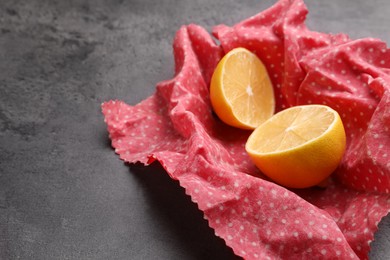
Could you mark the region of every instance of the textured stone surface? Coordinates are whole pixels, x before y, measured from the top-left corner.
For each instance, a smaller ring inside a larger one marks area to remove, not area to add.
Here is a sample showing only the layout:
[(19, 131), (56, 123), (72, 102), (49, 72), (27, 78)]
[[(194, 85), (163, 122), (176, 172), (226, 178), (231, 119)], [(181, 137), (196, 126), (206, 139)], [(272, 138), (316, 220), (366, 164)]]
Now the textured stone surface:
[[(87, 1), (32, 0), (28, 1), (0, 0), (0, 259), (234, 259), (232, 252), (221, 239), (215, 237), (200, 213), (181, 188), (158, 167), (127, 166), (121, 162), (111, 149), (100, 109), (101, 102), (111, 99), (121, 99), (131, 104), (135, 104), (153, 93), (155, 84), (174, 75), (171, 43), (175, 33), (182, 24), (197, 23), (210, 30), (211, 26), (221, 23), (231, 25), (270, 6), (275, 1), (234, 0), (168, 1), (137, 0)], [(307, 0), (310, 13), (307, 21), (311, 29), (327, 32), (344, 32), (355, 38), (369, 36), (378, 37), (389, 43), (390, 3), (385, 0), (363, 1), (334, 0), (324, 1)], [(372, 246), (371, 259), (385, 259), (390, 253), (390, 216), (381, 222)]]

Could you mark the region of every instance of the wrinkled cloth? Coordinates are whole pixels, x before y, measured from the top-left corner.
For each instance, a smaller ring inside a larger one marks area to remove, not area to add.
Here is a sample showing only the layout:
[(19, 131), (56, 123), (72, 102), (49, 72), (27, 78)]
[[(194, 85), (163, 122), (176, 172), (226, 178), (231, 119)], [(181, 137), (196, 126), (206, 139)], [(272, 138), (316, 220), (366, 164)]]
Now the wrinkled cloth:
[[(176, 34), (173, 45), (175, 64), (175, 78), (158, 83), (155, 94), (135, 106), (130, 106), (119, 100), (105, 102), (102, 107), (112, 144), (122, 160), (131, 163), (140, 162), (147, 165), (157, 160), (164, 168), (171, 178), (177, 180), (200, 209), (217, 236), (221, 237), (237, 256), (250, 259), (366, 259), (379, 221), (390, 209), (390, 52), (382, 40), (369, 38), (354, 40), (343, 34), (332, 35), (308, 30), (304, 22), (308, 11), (302, 0), (281, 0), (270, 8), (231, 27), (220, 25), (214, 27), (212, 35), (219, 40), (218, 45), (209, 33), (201, 27), (193, 24), (181, 27)], [(325, 104), (339, 112), (345, 126), (347, 137), (347, 148), (340, 166), (332, 176), (327, 187), (296, 190), (288, 189), (274, 183), (263, 175), (254, 165), (245, 151), (244, 146), (250, 132), (224, 125), (213, 112), (209, 98), (209, 84), (213, 71), (223, 55), (235, 47), (244, 47), (256, 54), (264, 62), (274, 87), (277, 111), (296, 105), (311, 104)]]

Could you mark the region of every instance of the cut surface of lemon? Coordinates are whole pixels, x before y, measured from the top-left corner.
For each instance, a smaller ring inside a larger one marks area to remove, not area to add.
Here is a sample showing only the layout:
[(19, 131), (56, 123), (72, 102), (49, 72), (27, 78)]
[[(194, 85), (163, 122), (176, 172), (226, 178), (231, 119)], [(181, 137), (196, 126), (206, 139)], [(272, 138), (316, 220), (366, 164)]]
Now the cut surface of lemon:
[(344, 127), (341, 119), (338, 113), (330, 107), (322, 105), (306, 105), (293, 107), (282, 111), (276, 114), (261, 125), (251, 134), (246, 143), (246, 150), (257, 167), (266, 175), (277, 183), (290, 188), (305, 188), (317, 185), (330, 176), (338, 166), (344, 154), (346, 143), (346, 137)]
[(213, 108), (215, 112), (222, 121), (229, 125), (244, 129), (254, 129), (274, 114), (275, 103), (273, 87), (266, 68), (262, 62), (255, 54), (244, 48), (236, 48), (227, 53), (218, 64), (212, 76), (210, 87), (210, 97)]

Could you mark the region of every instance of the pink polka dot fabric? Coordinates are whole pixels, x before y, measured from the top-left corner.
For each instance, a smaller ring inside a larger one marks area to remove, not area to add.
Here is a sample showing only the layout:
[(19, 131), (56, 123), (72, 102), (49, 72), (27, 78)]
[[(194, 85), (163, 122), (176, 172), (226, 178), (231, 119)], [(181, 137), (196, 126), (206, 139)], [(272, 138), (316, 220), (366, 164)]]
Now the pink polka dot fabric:
[[(119, 101), (109, 101), (102, 105), (112, 145), (123, 160), (130, 163), (140, 162), (146, 165), (158, 160), (172, 179), (176, 179), (204, 214), (210, 225), (234, 252), (245, 259), (366, 259), (379, 221), (390, 211), (390, 52), (382, 41), (375, 39), (352, 40), (343, 34), (331, 35), (308, 30), (304, 23), (307, 9), (301, 0), (281, 0), (270, 8), (231, 27), (221, 25), (214, 27), (213, 34), (221, 44), (216, 43), (208, 32), (198, 25), (183, 26), (178, 31), (173, 43), (175, 62), (175, 78), (158, 83), (155, 94), (135, 106), (131, 106)], [(265, 64), (272, 80), (276, 95), (277, 111), (296, 105), (307, 104), (325, 104), (337, 110), (341, 116), (347, 132), (347, 149), (340, 167), (334, 174), (327, 187), (296, 190), (289, 190), (270, 181), (254, 166), (245, 151), (244, 146), (250, 132), (237, 129), (225, 125), (213, 114), (209, 99), (209, 82), (214, 69), (224, 54), (235, 47), (244, 47), (255, 53)]]

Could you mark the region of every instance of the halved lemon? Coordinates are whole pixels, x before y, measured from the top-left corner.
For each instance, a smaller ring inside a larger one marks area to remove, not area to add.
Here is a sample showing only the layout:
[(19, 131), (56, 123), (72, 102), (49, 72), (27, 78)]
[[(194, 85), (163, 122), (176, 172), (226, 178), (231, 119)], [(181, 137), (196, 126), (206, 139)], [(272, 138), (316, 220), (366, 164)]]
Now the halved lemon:
[(222, 121), (229, 125), (244, 129), (254, 129), (274, 114), (275, 104), (274, 93), (272, 84), (266, 69), (263, 63), (255, 54), (244, 48), (236, 48), (227, 53), (218, 64), (212, 76), (210, 87), (210, 97), (213, 108), (215, 112)]
[(338, 166), (344, 154), (346, 143), (346, 137), (344, 127), (341, 119), (338, 113), (330, 107), (322, 105), (307, 105), (292, 107), (276, 114), (261, 125), (251, 134), (246, 143), (246, 150), (257, 167), (266, 175), (278, 184), (292, 188), (305, 188), (317, 185), (323, 181), (332, 174)]

